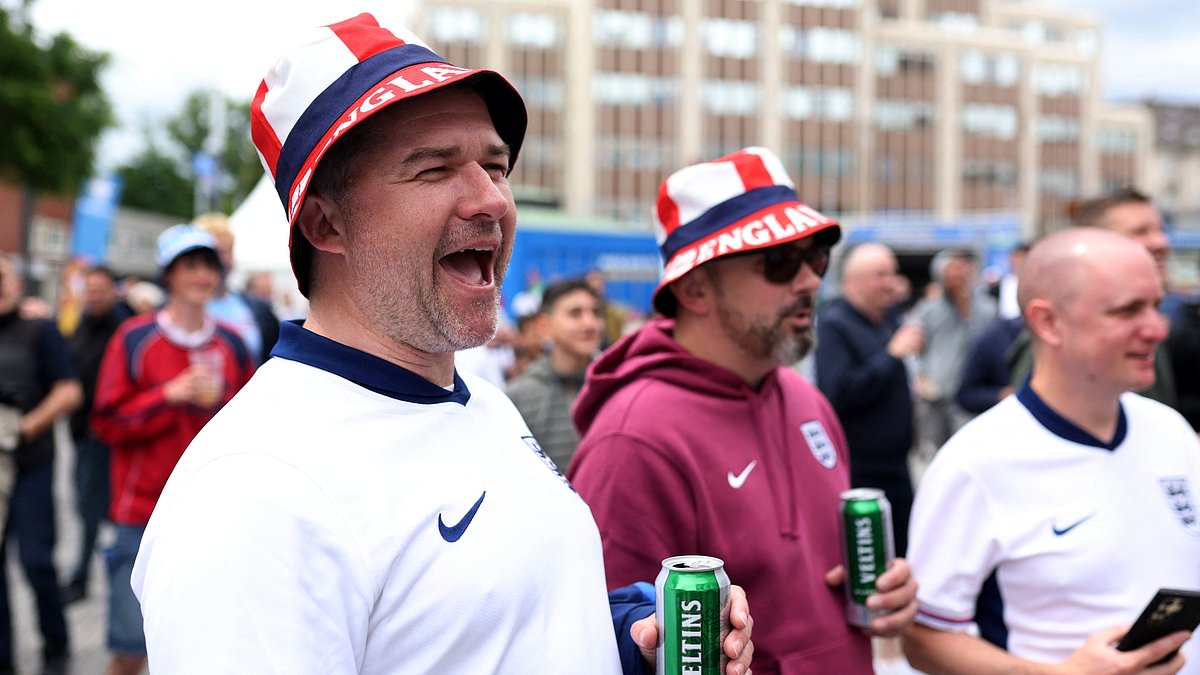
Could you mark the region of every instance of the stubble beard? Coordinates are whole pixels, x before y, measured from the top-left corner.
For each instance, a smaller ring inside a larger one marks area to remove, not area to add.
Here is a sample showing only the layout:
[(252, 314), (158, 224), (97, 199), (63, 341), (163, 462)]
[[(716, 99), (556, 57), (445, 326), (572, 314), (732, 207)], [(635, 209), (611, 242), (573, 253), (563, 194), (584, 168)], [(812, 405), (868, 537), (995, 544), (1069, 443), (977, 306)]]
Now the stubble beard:
[(391, 255), (377, 247), (362, 245), (351, 273), (352, 293), (362, 300), (362, 310), (372, 325), (386, 337), (428, 353), (447, 353), (487, 344), (497, 333), (500, 304), (500, 287), (509, 260), (497, 261), (494, 271), (495, 287), (491, 297), (472, 300), (465, 305), (451, 303), (439, 272), (437, 260), (432, 260), (426, 277), (420, 271), (423, 266), (411, 257)]
[(812, 309), (812, 299), (804, 297), (780, 310), (773, 321), (755, 321), (745, 315), (718, 287), (716, 309), (718, 322), (723, 332), (743, 351), (754, 358), (763, 359), (769, 358), (779, 365), (791, 365), (798, 362), (810, 353), (815, 344), (815, 338), (811, 327), (796, 332), (784, 324), (786, 318), (802, 309)]

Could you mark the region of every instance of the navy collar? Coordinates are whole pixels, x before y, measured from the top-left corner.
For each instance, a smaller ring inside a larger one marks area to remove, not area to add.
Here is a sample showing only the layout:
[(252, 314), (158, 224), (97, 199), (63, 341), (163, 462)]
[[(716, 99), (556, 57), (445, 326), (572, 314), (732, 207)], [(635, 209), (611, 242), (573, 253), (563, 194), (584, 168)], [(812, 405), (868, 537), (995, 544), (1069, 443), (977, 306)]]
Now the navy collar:
[(299, 362), (331, 373), (384, 396), (417, 404), (457, 403), (464, 406), (469, 402), (470, 392), (455, 370), (453, 392), (441, 387), (402, 367), (375, 356), (342, 344), (308, 330), (298, 321), (286, 321), (281, 324), (279, 339), (271, 352), (271, 356)]
[(1061, 415), (1044, 402), (1031, 387), (1029, 377), (1015, 395), (1018, 400), (1042, 426), (1052, 433), (1068, 441), (1083, 445), (1095, 447), (1111, 451), (1116, 449), (1124, 441), (1127, 434), (1127, 419), (1123, 407), (1118, 402), (1118, 421), (1112, 441), (1106, 442), (1102, 441)]

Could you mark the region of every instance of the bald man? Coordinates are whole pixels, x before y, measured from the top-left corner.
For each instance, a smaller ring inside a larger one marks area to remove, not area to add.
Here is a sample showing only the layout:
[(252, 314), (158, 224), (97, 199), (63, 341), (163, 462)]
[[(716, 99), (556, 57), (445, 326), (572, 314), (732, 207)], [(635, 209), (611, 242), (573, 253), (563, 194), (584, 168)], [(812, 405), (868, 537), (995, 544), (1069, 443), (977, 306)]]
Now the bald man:
[(1200, 493), (1200, 443), (1180, 415), (1165, 405), (1133, 393), (1154, 381), (1154, 349), (1166, 336), (1166, 323), (1157, 310), (1163, 292), (1153, 258), (1143, 247), (1123, 236), (1095, 228), (1075, 228), (1051, 235), (1034, 246), (1023, 269), (1018, 301), (1031, 332), (1037, 368), (1025, 386), (962, 428), (940, 451), (922, 480), (912, 515), (909, 558), (920, 582), (918, 623), (904, 636), (909, 661), (921, 671), (981, 675), (992, 673), (1200, 673), (1200, 654), (1194, 641), (1183, 646), (1189, 665), (1178, 654), (1162, 665), (1149, 667), (1184, 644), (1188, 633), (1176, 633), (1129, 653), (1112, 648), (1160, 587), (1200, 589), (1200, 530), (1195, 499)]
[(914, 324), (899, 328), (889, 314), (896, 301), (897, 260), (890, 249), (879, 243), (864, 243), (850, 251), (843, 266), (842, 296), (823, 306), (817, 326), (816, 370), (818, 386), (833, 406), (844, 427), (851, 456), (851, 480), (854, 487), (874, 487), (883, 489), (892, 505), (897, 554), (903, 556), (906, 549), (908, 517), (914, 493), (906, 460), (913, 441), (913, 405), (904, 358), (922, 350), (924, 340), (920, 327)]
[[(1123, 236), (1143, 246), (1153, 259), (1164, 291), (1164, 299), (1158, 310), (1169, 318), (1178, 313), (1181, 302), (1176, 294), (1168, 293), (1165, 288), (1168, 255), (1170, 250), (1161, 215), (1148, 196), (1132, 188), (1122, 189), (1080, 202), (1071, 213), (1072, 223), (1074, 227), (1103, 229)], [(1141, 394), (1175, 408), (1179, 407), (1176, 385), (1177, 376), (1166, 344), (1160, 344), (1155, 355), (1155, 378)], [(1032, 352), (1028, 332), (1021, 332), (1013, 343), (1009, 351), (1013, 387), (1019, 386), (1028, 377), (1033, 365)], [(1188, 370), (1185, 363), (1179, 376), (1188, 379), (1196, 376), (1194, 370)]]

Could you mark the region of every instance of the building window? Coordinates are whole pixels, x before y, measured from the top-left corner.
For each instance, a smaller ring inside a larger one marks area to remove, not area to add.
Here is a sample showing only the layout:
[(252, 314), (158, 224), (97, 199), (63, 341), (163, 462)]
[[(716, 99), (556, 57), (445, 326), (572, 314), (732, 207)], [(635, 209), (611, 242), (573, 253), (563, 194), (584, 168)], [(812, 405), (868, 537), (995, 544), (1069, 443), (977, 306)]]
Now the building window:
[(759, 92), (757, 83), (748, 81), (720, 80), (705, 80), (702, 89), (702, 97), (704, 109), (714, 114), (744, 116), (752, 116), (758, 109)]
[(976, 50), (966, 50), (960, 56), (960, 76), (965, 83), (972, 84), (980, 84), (988, 81), (988, 60), (986, 55)]
[(611, 105), (640, 105), (665, 104), (675, 100), (676, 84), (672, 79), (627, 73), (599, 72), (592, 77), (593, 98), (599, 103)]
[(508, 32), (509, 42), (515, 46), (544, 49), (556, 46), (559, 42), (559, 23), (555, 16), (545, 14), (523, 13), (514, 13), (508, 17)]
[(670, 141), (632, 136), (619, 136), (605, 135), (597, 138), (596, 151), (597, 162), (600, 168), (628, 170), (661, 170), (671, 168), (673, 161), (673, 146)]
[(642, 49), (664, 47), (677, 47), (682, 44), (683, 34), (682, 20), (679, 16), (665, 17), (657, 16), (641, 12), (618, 10), (597, 10), (594, 15), (593, 24), (593, 37), (598, 45)]
[(1062, 64), (1050, 64), (1042, 63), (1034, 65), (1033, 76), (1033, 83), (1036, 93), (1047, 96), (1053, 96), (1082, 93), (1087, 85), (1087, 76), (1080, 67)]
[(561, 144), (558, 139), (544, 136), (527, 137), (521, 149), (521, 165), (533, 164), (541, 166), (547, 166), (556, 167), (562, 164)]
[(563, 88), (561, 80), (553, 78), (531, 76), (529, 77), (513, 76), (511, 80), (526, 102), (531, 107), (550, 109), (561, 109), (563, 105)]
[(980, 184), (987, 186), (1008, 187), (1016, 185), (1016, 165), (1013, 161), (993, 160), (965, 159), (963, 165), (963, 177), (966, 182)]
[(1002, 86), (1015, 86), (1018, 82), (1020, 74), (1020, 62), (1016, 55), (1009, 53), (1003, 53), (992, 56), (992, 81), (996, 84)]
[(1108, 127), (1102, 127), (1098, 134), (1098, 144), (1101, 151), (1116, 154), (1134, 154), (1137, 149), (1137, 134), (1133, 130)]
[(701, 33), (706, 50), (714, 56), (745, 59), (755, 56), (758, 42), (757, 29), (754, 23), (749, 21), (714, 18), (704, 20), (701, 24)]
[(429, 34), (432, 39), (442, 42), (482, 42), (484, 22), (480, 13), (476, 9), (461, 7), (439, 7), (431, 10), (429, 16)]
[(784, 25), (779, 30), (780, 49), (790, 55), (820, 63), (838, 63), (853, 64), (859, 61), (859, 43), (857, 34), (853, 31), (835, 28), (819, 27), (808, 29), (798, 29), (791, 25)]
[(1028, 21), (1019, 27), (1021, 33), (1025, 40), (1028, 44), (1037, 45), (1044, 43), (1046, 38), (1046, 34), (1045, 25), (1039, 21)]
[(879, 99), (875, 107), (875, 122), (877, 127), (883, 130), (922, 129), (932, 126), (934, 118), (934, 108), (931, 102), (925, 101), (894, 99)]
[(1016, 56), (1010, 53), (989, 54), (973, 49), (969, 49), (962, 52), (959, 62), (960, 68), (960, 76), (965, 83), (972, 84), (994, 84), (1000, 86), (1013, 86), (1017, 83), (1019, 76), (1019, 62)]
[(1079, 120), (1075, 118), (1052, 115), (1040, 116), (1037, 123), (1038, 138), (1042, 143), (1061, 142), (1073, 142), (1078, 140), (1080, 133), (1080, 127)]
[(897, 49), (889, 46), (880, 46), (875, 49), (874, 60), (878, 76), (890, 76), (900, 74), (925, 74), (932, 73), (935, 63), (933, 54), (927, 52)]
[(1104, 176), (1102, 179), (1102, 194), (1110, 194), (1129, 187), (1133, 182), (1132, 178), (1127, 176)]
[(789, 87), (783, 93), (783, 109), (788, 118), (801, 120), (808, 119), (823, 119), (833, 121), (848, 121), (853, 117), (854, 100), (852, 91), (848, 88), (832, 87)]
[(851, 149), (843, 147), (811, 148), (793, 148), (785, 152), (784, 158), (789, 168), (794, 168), (797, 175), (812, 175), (834, 177), (845, 177), (854, 174), (854, 154)]
[(1071, 169), (1055, 168), (1042, 168), (1040, 173), (1039, 184), (1042, 192), (1068, 198), (1073, 198), (1078, 194), (1079, 182), (1077, 172)]
[(1017, 111), (1011, 106), (1003, 105), (970, 103), (963, 106), (962, 121), (964, 130), (979, 135), (1002, 139), (1011, 139), (1016, 137), (1018, 122)]

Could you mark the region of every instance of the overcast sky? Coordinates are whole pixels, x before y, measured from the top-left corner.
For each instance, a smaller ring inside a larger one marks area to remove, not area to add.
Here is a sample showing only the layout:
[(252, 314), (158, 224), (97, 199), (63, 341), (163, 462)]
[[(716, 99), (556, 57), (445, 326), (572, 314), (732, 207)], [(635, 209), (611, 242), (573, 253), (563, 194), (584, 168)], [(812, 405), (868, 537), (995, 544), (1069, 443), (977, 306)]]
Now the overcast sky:
[(1103, 65), (1105, 97), (1111, 100), (1130, 100), (1152, 97), (1172, 101), (1200, 104), (1200, 46), (1196, 40), (1200, 35), (1200, 3), (1193, 0), (1042, 0), (1048, 4), (1076, 8), (1102, 20), (1103, 37)]
[[(104, 82), (117, 110), (121, 128), (107, 135), (101, 151), (102, 161), (110, 165), (129, 157), (141, 144), (141, 131), (147, 120), (160, 118), (177, 110), (185, 94), (199, 87), (214, 86), (236, 97), (248, 100), (272, 62), (289, 40), (300, 31), (344, 18), (350, 10), (342, 3), (325, 0), (126, 0), (34, 0), (31, 19), (41, 35), (65, 31), (87, 46), (113, 54)], [(1081, 9), (1103, 20), (1104, 94), (1109, 100), (1130, 100), (1149, 96), (1169, 100), (1200, 103), (1200, 3), (1195, 0), (1041, 0), (1046, 3)], [(355, 5), (382, 18), (406, 16), (412, 0), (366, 1)], [(19, 0), (0, 0), (0, 4), (11, 9)]]

